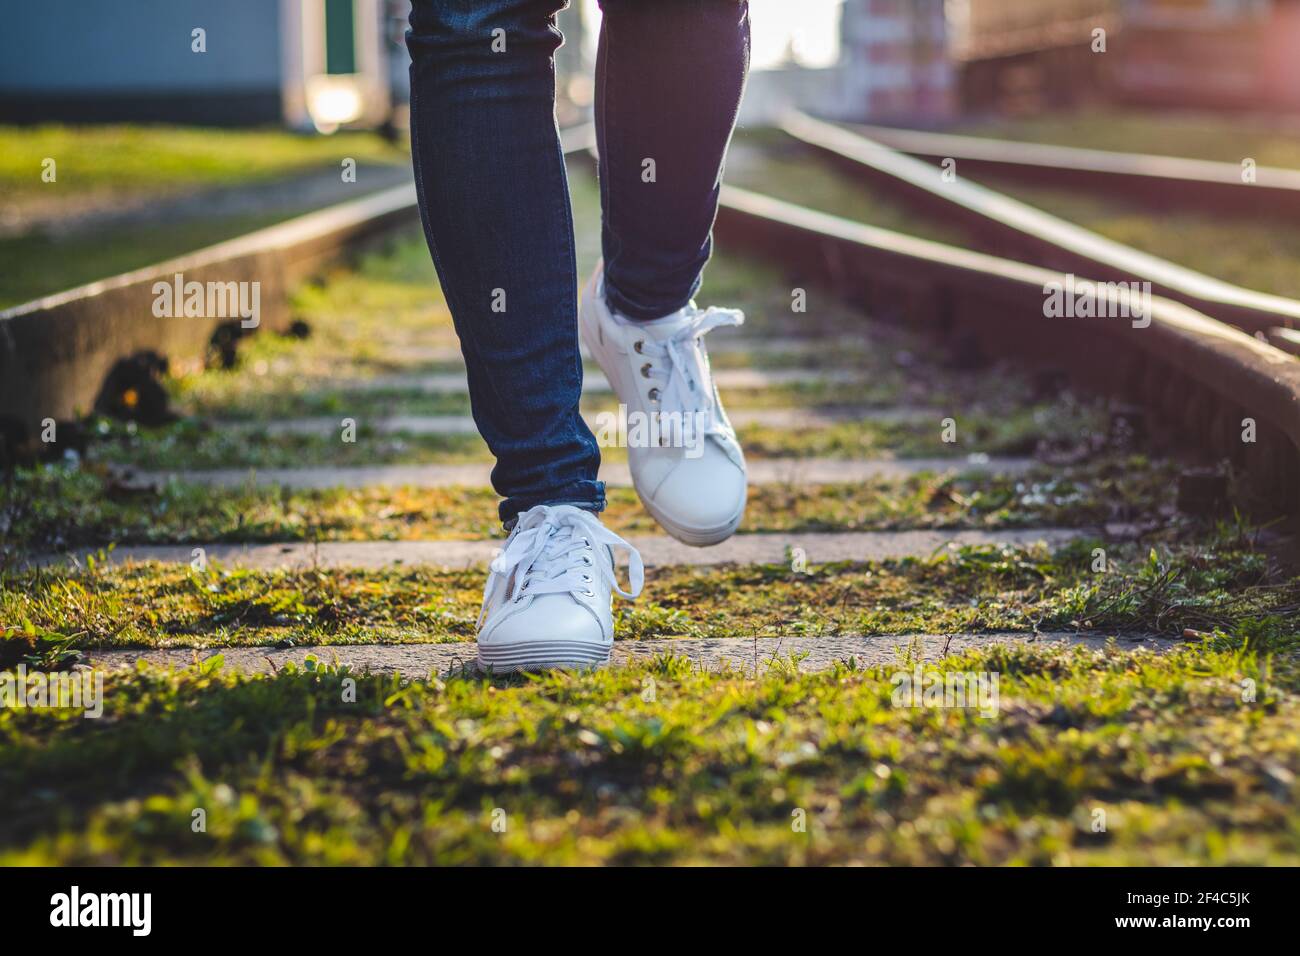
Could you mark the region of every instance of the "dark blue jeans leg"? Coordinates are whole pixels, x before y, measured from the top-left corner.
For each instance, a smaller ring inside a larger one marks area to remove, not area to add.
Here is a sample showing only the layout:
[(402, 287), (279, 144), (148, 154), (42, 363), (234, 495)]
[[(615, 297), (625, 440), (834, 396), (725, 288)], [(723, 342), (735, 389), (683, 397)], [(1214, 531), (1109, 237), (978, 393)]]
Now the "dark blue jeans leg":
[(596, 99), (606, 293), (610, 305), (629, 318), (650, 321), (684, 307), (695, 294), (710, 253), (725, 155), (733, 132), (749, 66), (750, 34), (749, 10), (746, 0), (602, 0), (603, 18), (597, 64)]
[(504, 522), (536, 504), (566, 502), (601, 511), (605, 487), (597, 479), (600, 458), (597, 442), (578, 412), (582, 380), (576, 321), (576, 273), (572, 218), (565, 167), (554, 115), (554, 52), (563, 40), (553, 19), (566, 0), (414, 0), (410, 21), (412, 149), (420, 207), (426, 237), (461, 341), (475, 422), (497, 461), (492, 476)]

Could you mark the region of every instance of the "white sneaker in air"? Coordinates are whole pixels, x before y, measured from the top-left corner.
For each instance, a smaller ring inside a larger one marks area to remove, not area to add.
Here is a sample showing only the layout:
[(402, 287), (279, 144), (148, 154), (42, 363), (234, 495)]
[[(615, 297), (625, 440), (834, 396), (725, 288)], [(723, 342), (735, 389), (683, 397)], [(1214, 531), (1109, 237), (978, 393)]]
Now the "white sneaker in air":
[[(539, 505), (520, 515), (502, 550), (491, 563), (485, 589), (477, 639), (479, 669), (496, 673), (552, 668), (579, 668), (606, 665), (613, 646), (612, 590), (630, 600), (640, 594), (645, 576), (639, 551), (603, 526), (594, 513), (569, 505)], [(629, 557), (629, 591), (618, 586), (612, 548), (626, 550)]]
[[(647, 510), (670, 535), (689, 545), (706, 546), (722, 542), (735, 531), (743, 517), (747, 492), (745, 459), (714, 387), (703, 336), (714, 327), (743, 324), (743, 314), (737, 310), (695, 307), (694, 303), (666, 317), (648, 322), (637, 322), (614, 313), (604, 299), (603, 267), (599, 266), (582, 294), (578, 321), (583, 342), (605, 374), (632, 421), (634, 411), (663, 423), (657, 444), (636, 445), (629, 437), (628, 459), (634, 487)], [(672, 427), (681, 422), (681, 441), (672, 441)]]

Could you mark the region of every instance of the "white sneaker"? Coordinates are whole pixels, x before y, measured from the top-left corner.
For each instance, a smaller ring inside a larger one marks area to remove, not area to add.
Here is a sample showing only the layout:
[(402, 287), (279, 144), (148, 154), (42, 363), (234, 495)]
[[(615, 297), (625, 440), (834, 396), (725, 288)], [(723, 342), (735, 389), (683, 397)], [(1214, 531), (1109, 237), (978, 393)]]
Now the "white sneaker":
[[(491, 563), (478, 624), (478, 668), (498, 673), (547, 668), (599, 666), (608, 663), (613, 643), (612, 590), (631, 600), (641, 593), (645, 576), (639, 551), (603, 526), (594, 513), (570, 505), (537, 506), (520, 515), (502, 550)], [(625, 549), (629, 557), (629, 591), (618, 587), (611, 548)]]
[(582, 295), (578, 318), (583, 342), (602, 369), (628, 413), (641, 412), (646, 422), (656, 412), (659, 420), (691, 422), (685, 440), (656, 447), (628, 447), (628, 457), (633, 484), (643, 504), (660, 525), (674, 537), (689, 545), (708, 546), (725, 540), (735, 531), (743, 516), (746, 500), (746, 465), (737, 437), (725, 414), (712, 379), (703, 336), (717, 326), (743, 324), (743, 314), (737, 310), (712, 308), (701, 310), (692, 303), (680, 311), (652, 322), (636, 322), (614, 313), (605, 302), (603, 266), (599, 266)]

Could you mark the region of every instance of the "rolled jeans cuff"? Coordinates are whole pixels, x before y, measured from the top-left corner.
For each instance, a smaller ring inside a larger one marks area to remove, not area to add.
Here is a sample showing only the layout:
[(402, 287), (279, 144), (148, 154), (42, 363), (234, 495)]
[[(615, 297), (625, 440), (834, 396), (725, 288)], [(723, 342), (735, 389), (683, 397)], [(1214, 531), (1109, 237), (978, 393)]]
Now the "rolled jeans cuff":
[(562, 488), (558, 492), (533, 498), (527, 497), (511, 497), (500, 502), (499, 515), (507, 531), (512, 527), (519, 514), (539, 505), (569, 505), (598, 513), (602, 512), (606, 506), (605, 485), (603, 481), (595, 480), (580, 480)]

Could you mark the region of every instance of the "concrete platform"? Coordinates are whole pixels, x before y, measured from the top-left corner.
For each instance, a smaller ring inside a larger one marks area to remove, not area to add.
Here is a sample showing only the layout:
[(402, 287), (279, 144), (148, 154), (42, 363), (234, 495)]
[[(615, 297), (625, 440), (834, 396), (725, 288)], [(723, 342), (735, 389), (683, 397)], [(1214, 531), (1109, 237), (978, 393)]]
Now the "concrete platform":
[[(709, 640), (667, 639), (616, 641), (612, 657), (614, 667), (669, 654), (687, 657), (699, 667), (710, 671), (728, 663), (753, 675), (798, 656), (797, 669), (807, 672), (822, 670), (852, 658), (859, 666), (902, 664), (909, 650), (912, 660), (935, 661), (949, 654), (996, 643), (1069, 644), (1100, 650), (1111, 637), (1100, 633), (1052, 633), (1034, 634), (1001, 632), (988, 634), (729, 638)], [(139, 660), (156, 666), (182, 668), (221, 654), (225, 666), (246, 673), (270, 674), (292, 662), (299, 665), (311, 654), (324, 663), (346, 665), (356, 671), (420, 678), (456, 672), (475, 665), (475, 646), (471, 641), (433, 644), (333, 645), (284, 649), (266, 647), (141, 649), (88, 652), (91, 665), (108, 669), (133, 668)], [(1117, 645), (1124, 650), (1148, 649), (1162, 651), (1178, 645), (1172, 638), (1149, 635), (1117, 636)]]
[[(857, 383), (867, 382), (863, 372), (853, 369), (826, 369), (790, 368), (770, 369), (735, 368), (714, 370), (713, 379), (719, 390), (755, 390), (779, 386)], [(345, 380), (336, 384), (340, 390), (358, 392), (393, 391), (416, 392), (427, 394), (462, 393), (468, 390), (464, 371), (440, 373), (384, 375), (366, 379)], [(583, 394), (609, 393), (613, 390), (602, 373), (589, 371), (584, 375)]]
[[(445, 465), (394, 465), (260, 469), (241, 468), (164, 472), (136, 472), (139, 482), (162, 482), (172, 479), (214, 487), (237, 488), (247, 485), (305, 489), (384, 487), (404, 486), (426, 488), (490, 486), (491, 461)], [(1033, 458), (972, 456), (966, 457), (861, 460), (801, 458), (748, 459), (749, 484), (799, 484), (808, 485), (849, 483), (873, 480), (900, 480), (923, 472), (952, 473), (975, 472), (1013, 475), (1023, 473), (1037, 464)], [(631, 476), (625, 463), (603, 462), (598, 476), (612, 487), (631, 487)]]
[[(882, 408), (863, 406), (834, 406), (821, 408), (742, 408), (726, 413), (734, 428), (753, 426), (787, 430), (817, 429), (849, 421), (867, 421), (881, 424), (934, 422), (937, 428), (947, 413), (940, 409), (913, 406)], [(361, 430), (368, 429), (381, 434), (433, 435), (475, 435), (479, 432), (471, 415), (395, 415), (378, 418), (352, 416)], [(329, 437), (339, 434), (340, 416), (319, 416), (259, 422), (221, 422), (219, 427), (275, 436), (287, 434)], [(599, 424), (597, 413), (589, 413), (583, 415), (594, 431)]]
[[(1087, 533), (1076, 529), (1048, 528), (991, 532), (972, 530), (926, 530), (832, 533), (766, 533), (740, 534), (710, 548), (693, 548), (665, 535), (629, 536), (628, 541), (640, 551), (646, 567), (709, 566), (728, 564), (782, 564), (788, 562), (787, 549), (802, 549), (809, 565), (845, 561), (877, 561), (910, 557), (926, 558), (942, 548), (975, 545), (1027, 546), (1039, 542), (1056, 549)], [(486, 566), (505, 539), (465, 541), (346, 542), (247, 544), (193, 543), (118, 547), (107, 556), (109, 564), (150, 561), (190, 564), (194, 548), (202, 547), (208, 560), (231, 566), (262, 569), (323, 567), (377, 569), (399, 566), (429, 566), (463, 568)], [(67, 565), (68, 555), (45, 555), (31, 559), (30, 564), (44, 566)]]

